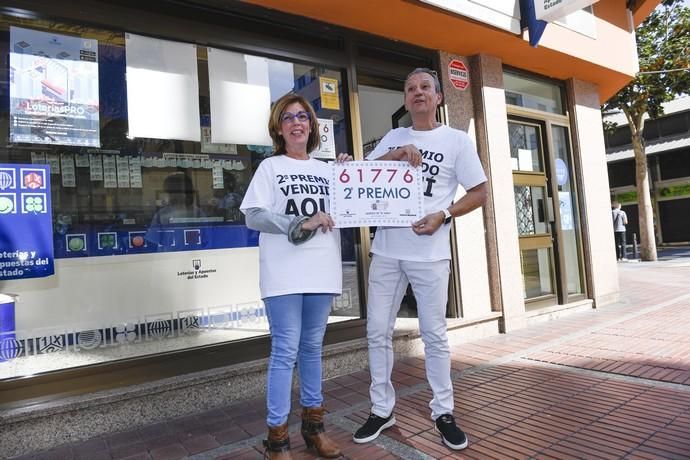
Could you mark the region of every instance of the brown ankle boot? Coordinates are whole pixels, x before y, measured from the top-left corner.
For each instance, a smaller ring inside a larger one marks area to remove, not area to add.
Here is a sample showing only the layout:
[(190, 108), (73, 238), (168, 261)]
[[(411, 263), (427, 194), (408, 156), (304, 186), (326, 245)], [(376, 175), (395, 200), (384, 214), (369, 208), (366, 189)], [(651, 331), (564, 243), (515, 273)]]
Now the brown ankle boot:
[(274, 427), (268, 427), (268, 439), (263, 441), (263, 444), (265, 448), (264, 455), (264, 459), (277, 460), (293, 460), (290, 451), (290, 442), (288, 434), (288, 426), (287, 422), (285, 424)]
[(340, 456), (341, 452), (337, 444), (328, 437), (325, 433), (323, 421), (324, 407), (317, 407), (315, 408), (303, 408), (302, 415), (302, 420), (301, 433), (308, 448), (315, 447), (320, 457), (335, 458)]

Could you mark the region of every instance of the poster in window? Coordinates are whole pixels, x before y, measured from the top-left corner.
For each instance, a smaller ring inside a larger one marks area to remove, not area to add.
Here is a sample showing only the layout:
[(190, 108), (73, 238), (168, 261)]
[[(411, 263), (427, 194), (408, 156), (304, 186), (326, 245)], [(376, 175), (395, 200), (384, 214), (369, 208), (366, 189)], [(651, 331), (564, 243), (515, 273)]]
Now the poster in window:
[(199, 94), (196, 45), (153, 38), (125, 33), (127, 101), (129, 137), (134, 138), (176, 139), (200, 142), (200, 128)]
[(220, 50), (208, 47), (209, 86), (211, 125), (211, 143), (216, 144), (230, 144), (270, 146), (272, 142), (267, 128), (271, 109), (271, 93), (269, 73), (269, 60), (266, 58)]
[(560, 209), (561, 225), (562, 230), (574, 230), (574, 223), (572, 201), (570, 192), (558, 192)]
[(332, 119), (326, 119), (318, 118), (321, 143), (320, 150), (315, 151), (310, 155), (314, 158), (325, 159), (336, 159), (336, 151), (334, 137), (334, 124)]
[(0, 281), (4, 280), (43, 277), (54, 274), (54, 259), (52, 213), (50, 187), (50, 174), (47, 165), (0, 164)]
[(96, 40), (38, 31), (17, 27), (10, 27), (10, 138), (12, 142), (100, 147), (99, 113), (98, 44)]

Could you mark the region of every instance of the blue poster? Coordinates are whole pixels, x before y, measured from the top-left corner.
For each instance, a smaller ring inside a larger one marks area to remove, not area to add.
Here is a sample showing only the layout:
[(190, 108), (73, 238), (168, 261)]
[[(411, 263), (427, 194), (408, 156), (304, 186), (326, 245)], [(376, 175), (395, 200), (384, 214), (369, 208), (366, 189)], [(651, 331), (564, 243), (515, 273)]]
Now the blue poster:
[(44, 277), (54, 274), (53, 237), (49, 166), (43, 165), (0, 164), (0, 280)]
[(10, 27), (10, 142), (100, 147), (98, 56), (98, 40), (83, 38), (16, 27)]

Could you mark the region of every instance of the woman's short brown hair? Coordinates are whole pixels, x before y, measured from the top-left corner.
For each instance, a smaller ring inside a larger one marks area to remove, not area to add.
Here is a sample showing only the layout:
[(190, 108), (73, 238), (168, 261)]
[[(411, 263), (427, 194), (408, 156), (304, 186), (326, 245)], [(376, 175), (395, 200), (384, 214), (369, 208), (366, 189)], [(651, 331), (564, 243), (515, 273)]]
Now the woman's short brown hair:
[(307, 154), (315, 150), (321, 146), (318, 120), (315, 112), (311, 104), (302, 96), (294, 93), (290, 93), (283, 96), (276, 101), (272, 107), (268, 125), (269, 133), (274, 145), (274, 154), (279, 155), (286, 154), (286, 145), (283, 136), (278, 133), (281, 131), (282, 122), (281, 118), (286, 108), (293, 103), (298, 103), (302, 105), (309, 114), (310, 120), (310, 131), (307, 143)]

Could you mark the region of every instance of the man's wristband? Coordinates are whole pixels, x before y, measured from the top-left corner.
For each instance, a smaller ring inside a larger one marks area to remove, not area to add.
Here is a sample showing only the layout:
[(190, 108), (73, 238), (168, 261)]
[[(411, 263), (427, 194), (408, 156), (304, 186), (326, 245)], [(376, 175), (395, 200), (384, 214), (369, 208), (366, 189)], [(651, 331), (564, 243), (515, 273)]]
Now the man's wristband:
[(452, 213), (451, 215), (450, 211), (446, 208), (442, 210), (442, 211), (444, 215), (444, 224), (450, 224), (453, 218)]

